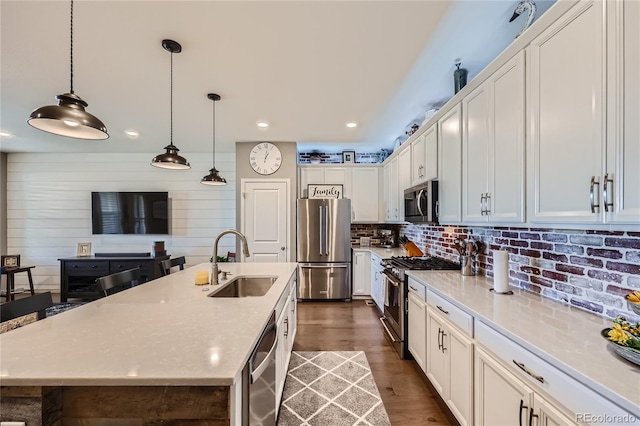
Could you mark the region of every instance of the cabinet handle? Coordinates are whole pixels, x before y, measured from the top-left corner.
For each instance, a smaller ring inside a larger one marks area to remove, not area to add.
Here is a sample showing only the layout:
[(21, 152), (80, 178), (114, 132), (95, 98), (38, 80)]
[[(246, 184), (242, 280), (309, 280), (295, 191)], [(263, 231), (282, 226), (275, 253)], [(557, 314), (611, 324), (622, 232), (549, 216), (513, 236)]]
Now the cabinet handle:
[(78, 265), (73, 265), (72, 268), (77, 269), (78, 267)]
[(529, 426), (533, 426), (533, 419), (535, 416), (536, 420), (536, 424), (537, 422), (538, 415), (533, 413), (535, 412), (534, 411), (533, 408), (530, 408), (529, 419)]
[(418, 288), (416, 288), (410, 285), (411, 286), (409, 286), (412, 290), (417, 292), (418, 290)]
[(444, 346), (444, 338), (446, 335), (445, 330), (442, 330), (442, 347), (441, 349), (443, 354), (446, 350), (448, 349)]
[(485, 214), (488, 215), (491, 213), (490, 205), (491, 195), (490, 193), (486, 193), (485, 196)]
[(97, 268), (97, 265), (91, 265), (91, 268)]
[(481, 193), (480, 201), (481, 215), (481, 216), (485, 214), (485, 206), (484, 202), (485, 198), (485, 194), (483, 193)]
[(613, 196), (610, 202), (609, 199), (608, 184), (611, 183), (612, 187), (612, 192), (613, 190), (613, 181), (612, 177), (610, 180), (608, 173), (605, 173), (603, 183), (603, 188), (602, 192), (603, 196), (603, 203), (605, 211), (605, 212), (609, 212), (609, 207), (611, 207), (611, 211), (613, 211)]
[(522, 412), (523, 408), (526, 409), (528, 409), (528, 407), (524, 405), (524, 402), (521, 398), (520, 402), (519, 411), (519, 426), (523, 426), (522, 423)]
[(288, 335), (289, 329), (288, 318), (285, 318), (284, 321), (285, 326), (286, 324), (286, 328), (284, 333), (284, 337), (287, 337)]
[(448, 315), (449, 313), (449, 312), (445, 310), (445, 309), (438, 305), (435, 306), (442, 312)]
[(542, 383), (544, 383), (544, 379), (543, 377), (532, 372), (526, 367), (524, 363), (517, 362), (516, 360), (513, 360), (513, 363), (526, 373), (535, 379)]
[(596, 213), (595, 209), (600, 208), (600, 204), (595, 204), (595, 193), (594, 188), (597, 184), (599, 188), (600, 183), (597, 181), (595, 176), (591, 176), (590, 187), (590, 203), (591, 211), (592, 213)]

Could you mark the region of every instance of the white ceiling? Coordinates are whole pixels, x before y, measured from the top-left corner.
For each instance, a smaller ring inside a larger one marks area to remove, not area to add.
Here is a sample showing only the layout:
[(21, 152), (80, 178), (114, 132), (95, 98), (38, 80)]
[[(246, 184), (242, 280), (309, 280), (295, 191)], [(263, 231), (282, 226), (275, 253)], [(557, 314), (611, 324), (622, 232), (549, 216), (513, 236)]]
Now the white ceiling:
[[(101, 119), (107, 126), (111, 137), (105, 141), (81, 141), (43, 133), (26, 125), (27, 116), (37, 107), (55, 103), (55, 95), (69, 91), (69, 1), (1, 1), (0, 6), (0, 129), (14, 136), (0, 139), (1, 152), (139, 152), (158, 153), (170, 142), (169, 107), (170, 54), (161, 47), (161, 39), (170, 38), (182, 44), (183, 52), (174, 56), (174, 142), (188, 158), (188, 152), (209, 152), (212, 140), (212, 103), (205, 94), (215, 92), (223, 98), (216, 105), (216, 151), (233, 151), (235, 141), (298, 141), (300, 150), (320, 148), (337, 152), (347, 148), (363, 152), (392, 147), (396, 138), (403, 135), (413, 122), (421, 122), (427, 109), (441, 105), (453, 95), (454, 60), (460, 58), (471, 79), (512, 41), (524, 23), (524, 16), (509, 24), (517, 0), (393, 1), (76, 1), (74, 9), (74, 92), (90, 104), (87, 110)], [(123, 134), (130, 127), (142, 133), (135, 141)], [(268, 120), (272, 125), (266, 130), (255, 127), (256, 120)], [(538, 16), (554, 2), (538, 2)], [(347, 120), (360, 123), (356, 129), (345, 128)]]

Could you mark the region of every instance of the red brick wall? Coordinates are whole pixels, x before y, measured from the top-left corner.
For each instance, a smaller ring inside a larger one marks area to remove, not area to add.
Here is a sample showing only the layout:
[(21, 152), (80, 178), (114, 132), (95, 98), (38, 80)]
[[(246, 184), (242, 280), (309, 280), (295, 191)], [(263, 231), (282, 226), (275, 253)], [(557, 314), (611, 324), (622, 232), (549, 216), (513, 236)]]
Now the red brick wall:
[(493, 250), (506, 250), (510, 252), (510, 284), (606, 317), (625, 316), (632, 321), (640, 321), (640, 316), (633, 314), (623, 297), (631, 291), (640, 289), (640, 232), (576, 230), (500, 227), (487, 228), (483, 227), (404, 225), (400, 231), (431, 255), (459, 262), (459, 256), (453, 245), (455, 237), (477, 240), (482, 248), (476, 258), (477, 274), (492, 277)]

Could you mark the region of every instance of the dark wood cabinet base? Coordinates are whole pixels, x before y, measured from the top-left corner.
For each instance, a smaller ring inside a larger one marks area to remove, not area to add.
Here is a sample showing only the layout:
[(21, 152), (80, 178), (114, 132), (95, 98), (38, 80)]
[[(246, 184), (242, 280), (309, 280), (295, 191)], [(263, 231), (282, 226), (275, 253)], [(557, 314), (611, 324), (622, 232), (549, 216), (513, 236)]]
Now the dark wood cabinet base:
[(0, 421), (24, 421), (28, 425), (57, 426), (62, 424), (67, 425), (100, 426), (107, 425), (177, 425), (230, 426), (230, 388), (223, 386), (85, 386), (51, 387), (28, 386), (24, 387), (2, 386), (0, 390)]

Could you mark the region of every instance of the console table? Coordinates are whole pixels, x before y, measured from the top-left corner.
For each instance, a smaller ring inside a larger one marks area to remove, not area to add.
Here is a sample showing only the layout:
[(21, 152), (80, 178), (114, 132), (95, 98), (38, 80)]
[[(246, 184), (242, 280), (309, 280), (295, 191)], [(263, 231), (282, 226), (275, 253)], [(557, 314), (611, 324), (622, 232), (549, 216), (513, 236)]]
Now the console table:
[(101, 297), (95, 282), (97, 278), (137, 267), (140, 268), (141, 283), (152, 280), (161, 276), (160, 262), (170, 258), (170, 255), (158, 256), (152, 256), (148, 253), (97, 253), (93, 256), (81, 257), (71, 257), (58, 259), (60, 263), (60, 296), (61, 302), (65, 302), (70, 298), (75, 298), (91, 300)]

